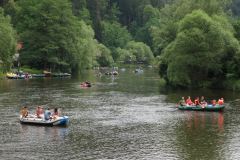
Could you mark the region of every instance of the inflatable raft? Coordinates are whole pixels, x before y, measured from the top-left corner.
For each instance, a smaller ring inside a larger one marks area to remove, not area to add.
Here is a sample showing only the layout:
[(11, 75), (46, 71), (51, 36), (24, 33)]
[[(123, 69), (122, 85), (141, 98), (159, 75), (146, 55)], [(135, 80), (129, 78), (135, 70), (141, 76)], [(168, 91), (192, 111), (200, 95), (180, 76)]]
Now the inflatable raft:
[(59, 125), (63, 125), (67, 124), (67, 123), (69, 120), (67, 116), (62, 117), (58, 117), (48, 120), (43, 119), (45, 118), (37, 118), (36, 116), (34, 117), (26, 118), (22, 118), (22, 115), (20, 115), (20, 122), (26, 124), (42, 125), (47, 125), (52, 126)]
[(189, 110), (204, 111), (221, 111), (226, 107), (222, 105), (211, 106), (213, 105), (209, 105), (207, 106), (202, 107), (200, 106), (179, 106), (178, 109), (181, 110)]

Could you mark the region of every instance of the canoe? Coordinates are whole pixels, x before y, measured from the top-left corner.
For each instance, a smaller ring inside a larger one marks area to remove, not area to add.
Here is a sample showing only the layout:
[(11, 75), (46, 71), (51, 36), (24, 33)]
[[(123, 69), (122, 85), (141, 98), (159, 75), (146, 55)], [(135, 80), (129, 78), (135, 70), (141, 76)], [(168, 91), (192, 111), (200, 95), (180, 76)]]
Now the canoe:
[(58, 74), (53, 74), (54, 77), (63, 77), (70, 76), (72, 74), (66, 73), (60, 73)]
[(222, 105), (211, 106), (213, 105), (209, 105), (207, 106), (202, 107), (200, 106), (179, 106), (178, 109), (181, 110), (188, 110), (203, 111), (221, 111), (226, 107)]
[(41, 125), (46, 125), (50, 126), (63, 125), (67, 124), (67, 123), (69, 120), (67, 116), (59, 117), (58, 117), (54, 119), (46, 120), (42, 118), (37, 118), (36, 116), (29, 118), (22, 118), (22, 115), (20, 115), (20, 122), (24, 124), (28, 124)]

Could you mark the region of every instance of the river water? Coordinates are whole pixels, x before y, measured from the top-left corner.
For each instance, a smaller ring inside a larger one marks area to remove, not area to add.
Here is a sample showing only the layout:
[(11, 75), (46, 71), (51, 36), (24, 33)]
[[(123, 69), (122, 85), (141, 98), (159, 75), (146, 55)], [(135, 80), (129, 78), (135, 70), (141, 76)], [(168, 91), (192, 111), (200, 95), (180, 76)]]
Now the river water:
[[(208, 89), (182, 89), (170, 87), (165, 85), (164, 81), (160, 80), (156, 69), (146, 69), (141, 73), (133, 73), (132, 69), (126, 69), (126, 71), (119, 71), (118, 79), (112, 80), (107, 76), (97, 77), (98, 70), (87, 70), (78, 75), (72, 75), (71, 77), (63, 78), (48, 77), (44, 78), (34, 78), (26, 80), (12, 80), (8, 79), (0, 80), (0, 159), (152, 159), (208, 159), (240, 159), (240, 125), (240, 104), (234, 102), (235, 99), (240, 98), (240, 94), (229, 91)], [(22, 107), (27, 105), (30, 113), (34, 113), (38, 105), (42, 106), (45, 111), (48, 106), (52, 108), (58, 107), (61, 111), (61, 115), (69, 116), (69, 122), (67, 126), (59, 127), (60, 126), (48, 127), (44, 126), (24, 125), (19, 122), (19, 117)], [(179, 111), (175, 106), (182, 96), (187, 97), (189, 94), (194, 100), (194, 97), (204, 95), (207, 101), (224, 97), (226, 106), (224, 112)], [(92, 82), (92, 88), (80, 87), (85, 80)]]

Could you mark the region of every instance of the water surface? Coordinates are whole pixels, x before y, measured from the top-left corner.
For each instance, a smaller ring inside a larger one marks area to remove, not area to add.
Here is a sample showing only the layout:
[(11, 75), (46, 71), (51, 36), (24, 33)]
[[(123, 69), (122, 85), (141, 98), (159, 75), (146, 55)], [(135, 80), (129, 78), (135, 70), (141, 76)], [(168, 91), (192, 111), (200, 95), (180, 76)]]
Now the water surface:
[[(1, 159), (190, 159), (240, 159), (239, 125), (240, 105), (234, 102), (235, 99), (240, 98), (240, 94), (229, 91), (222, 90), (202, 89), (182, 89), (170, 87), (165, 85), (164, 81), (160, 80), (156, 69), (145, 69), (143, 73), (133, 73), (131, 68), (125, 71), (121, 71), (116, 80), (112, 80), (107, 76), (97, 77), (98, 70), (87, 70), (80, 74), (65, 78), (45, 77), (47, 78), (34, 78), (27, 80), (9, 80), (11, 79), (0, 80), (0, 114), (1, 118), (0, 125), (0, 151)], [(38, 105), (42, 106), (45, 111), (48, 106), (52, 108), (58, 107), (63, 115), (69, 116), (70, 120), (68, 125), (63, 127), (49, 127), (19, 124), (19, 118), (20, 112), (23, 106), (28, 106), (30, 112), (34, 114)], [(226, 104), (225, 112), (214, 112), (180, 111), (175, 108), (177, 103), (183, 95), (186, 97), (189, 95), (193, 97), (204, 95), (207, 101), (224, 97)], [(92, 82), (92, 88), (80, 87), (85, 80)]]

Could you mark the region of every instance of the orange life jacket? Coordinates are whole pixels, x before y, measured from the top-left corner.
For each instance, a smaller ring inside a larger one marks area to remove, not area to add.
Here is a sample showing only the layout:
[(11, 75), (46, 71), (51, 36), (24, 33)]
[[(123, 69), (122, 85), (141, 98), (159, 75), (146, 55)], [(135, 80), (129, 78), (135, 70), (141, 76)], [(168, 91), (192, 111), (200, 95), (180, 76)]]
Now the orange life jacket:
[(199, 99), (196, 99), (195, 101), (195, 105), (199, 105)]

